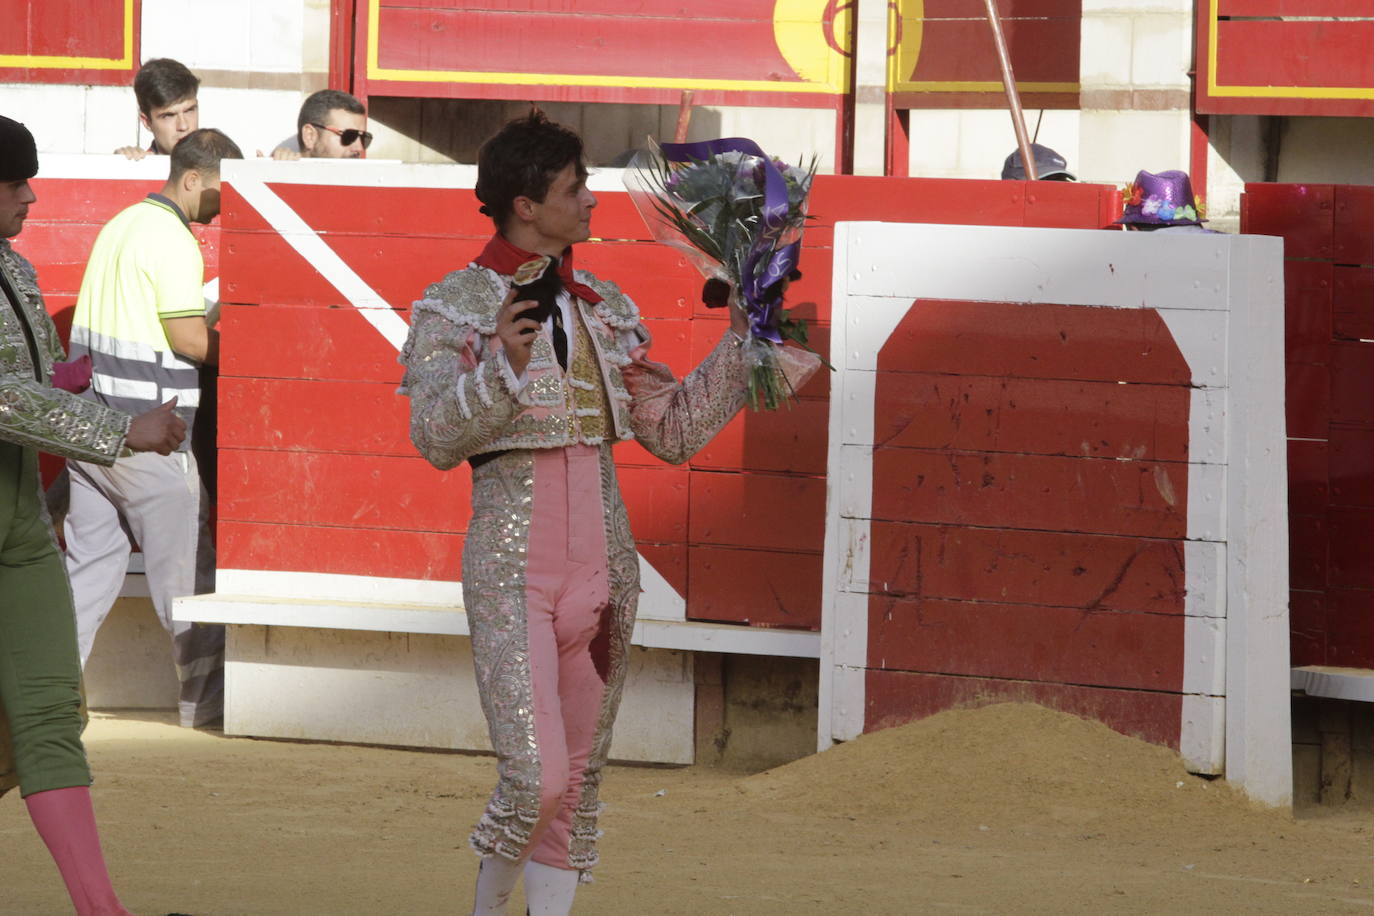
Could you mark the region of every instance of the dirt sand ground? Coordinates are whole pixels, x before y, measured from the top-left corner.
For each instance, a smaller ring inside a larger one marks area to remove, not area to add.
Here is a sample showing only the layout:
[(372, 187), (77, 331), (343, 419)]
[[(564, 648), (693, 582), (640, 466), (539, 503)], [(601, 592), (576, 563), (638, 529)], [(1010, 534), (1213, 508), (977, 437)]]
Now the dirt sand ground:
[[(750, 775), (705, 768), (614, 767), (606, 779), (603, 864), (577, 897), (579, 914), (1215, 914), (1368, 913), (1374, 909), (1374, 825), (1368, 808), (1284, 813), (1256, 810), (1224, 784), (1187, 775), (1175, 755), (1086, 721), (1025, 704), (950, 712), (874, 735), (765, 773)], [(179, 911), (202, 916), (465, 914), (477, 862), (465, 840), (494, 779), (492, 760), (481, 756), (239, 739), (177, 729), (168, 718), (132, 713), (94, 718), (87, 735), (108, 859), (126, 903), (140, 916)], [(13, 792), (0, 805), (0, 913), (33, 916), (70, 913), (55, 870)]]

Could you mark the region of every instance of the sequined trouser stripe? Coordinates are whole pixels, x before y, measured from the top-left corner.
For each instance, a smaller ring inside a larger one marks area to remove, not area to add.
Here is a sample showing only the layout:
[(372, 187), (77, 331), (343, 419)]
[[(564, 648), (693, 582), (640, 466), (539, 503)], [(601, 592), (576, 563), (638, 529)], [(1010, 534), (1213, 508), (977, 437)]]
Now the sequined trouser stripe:
[(609, 446), (577, 447), (537, 452), (513, 451), (474, 471), (473, 514), (464, 550), (464, 598), (470, 620), (479, 691), (498, 759), (498, 784), (470, 842), (477, 851), (518, 859), (526, 855), (556, 867), (586, 869), (595, 866), (599, 786), (622, 690), (638, 589), (637, 556), (617, 486)]

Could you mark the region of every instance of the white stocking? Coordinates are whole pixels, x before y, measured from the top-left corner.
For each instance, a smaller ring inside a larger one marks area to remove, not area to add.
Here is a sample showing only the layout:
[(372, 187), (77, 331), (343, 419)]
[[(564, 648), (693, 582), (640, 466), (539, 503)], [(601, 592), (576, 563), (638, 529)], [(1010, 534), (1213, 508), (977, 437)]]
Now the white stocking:
[(525, 865), (525, 892), (530, 916), (568, 916), (571, 911), (574, 896), (581, 873), (577, 870), (561, 869), (531, 861)]
[(504, 916), (509, 898), (521, 873), (522, 863), (512, 861), (500, 855), (492, 854), (482, 858), (476, 885), (474, 916)]

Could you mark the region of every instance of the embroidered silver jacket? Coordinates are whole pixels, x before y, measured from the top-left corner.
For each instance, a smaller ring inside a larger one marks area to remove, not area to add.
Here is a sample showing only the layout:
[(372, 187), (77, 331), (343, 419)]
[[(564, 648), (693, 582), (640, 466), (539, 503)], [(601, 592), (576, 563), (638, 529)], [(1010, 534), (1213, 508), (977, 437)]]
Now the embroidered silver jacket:
[(45, 309), (33, 266), (13, 249), (8, 240), (0, 239), (0, 269), (19, 299), (17, 312), (7, 296), (0, 292), (0, 440), (52, 454), (106, 465), (112, 464), (123, 445), (131, 420), (131, 416), (50, 386), (54, 362), (65, 358), (56, 328)]

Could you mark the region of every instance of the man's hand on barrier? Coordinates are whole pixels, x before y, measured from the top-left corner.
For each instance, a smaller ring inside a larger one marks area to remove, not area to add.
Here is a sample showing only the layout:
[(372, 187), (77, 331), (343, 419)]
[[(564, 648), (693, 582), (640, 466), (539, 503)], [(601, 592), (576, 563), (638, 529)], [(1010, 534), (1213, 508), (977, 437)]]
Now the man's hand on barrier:
[(174, 398), (156, 408), (134, 417), (127, 433), (125, 445), (134, 452), (155, 451), (162, 455), (167, 455), (176, 450), (185, 438), (187, 429), (186, 424), (174, 411), (178, 398)]
[(133, 146), (125, 146), (114, 149), (113, 154), (122, 155), (131, 160), (141, 160), (149, 155), (148, 151), (142, 148)]

